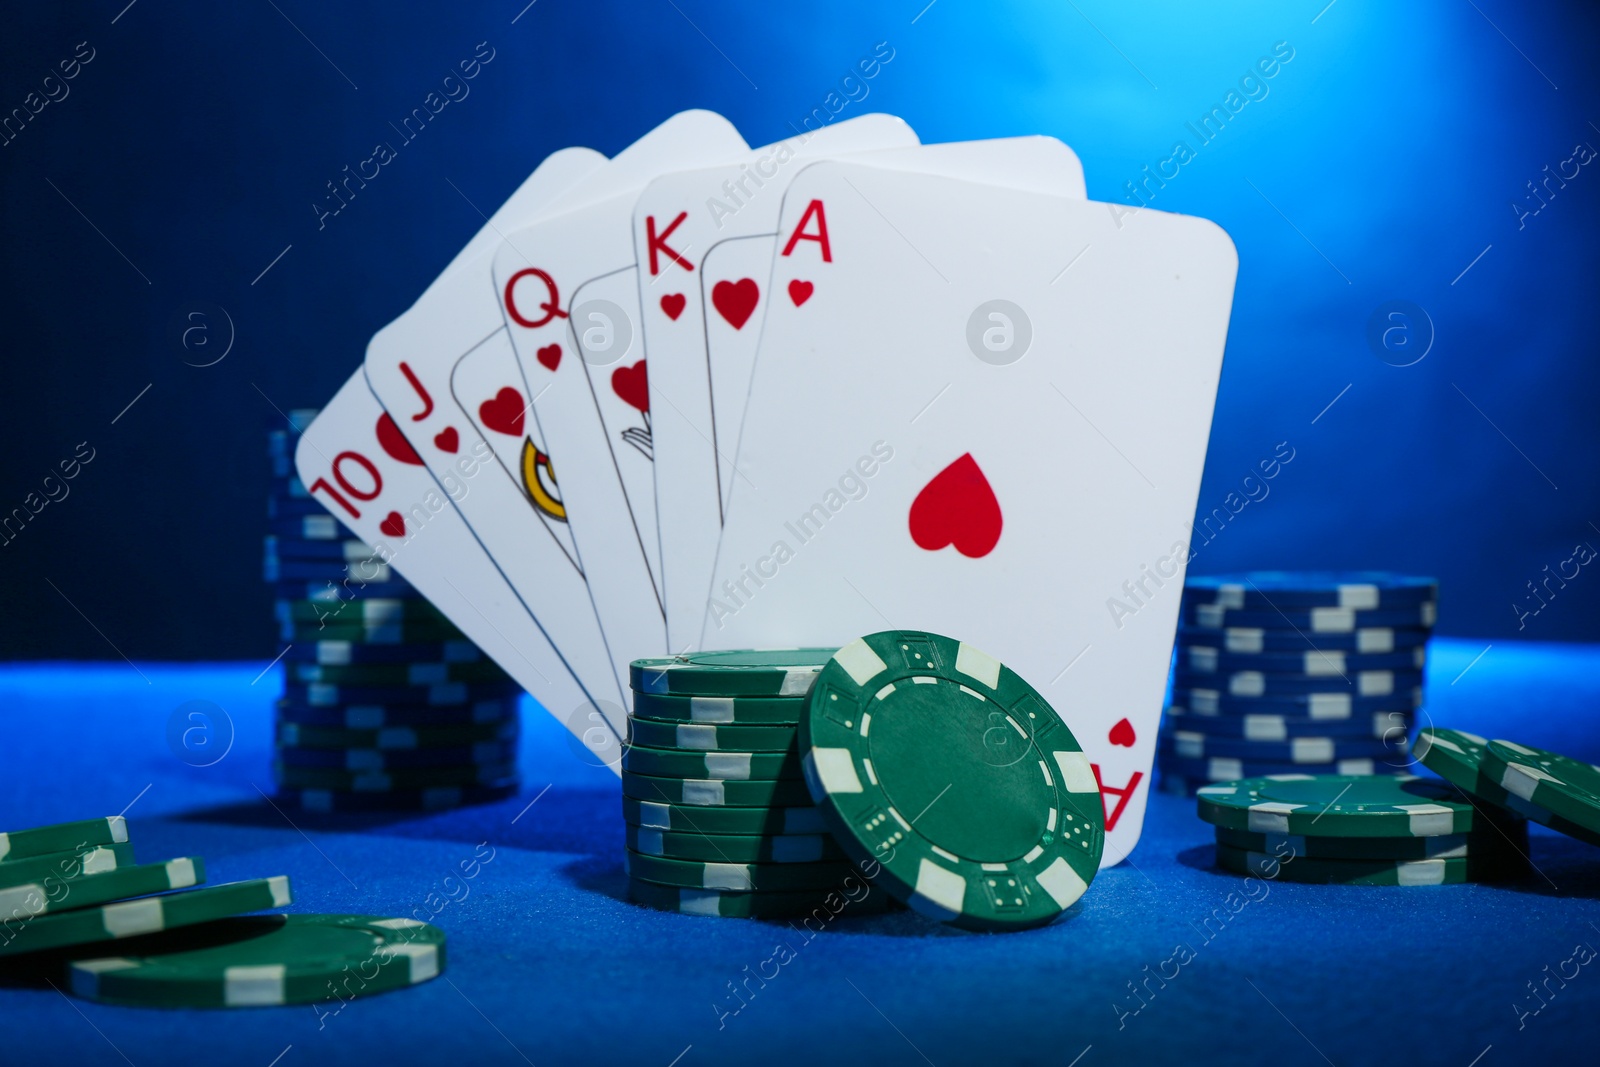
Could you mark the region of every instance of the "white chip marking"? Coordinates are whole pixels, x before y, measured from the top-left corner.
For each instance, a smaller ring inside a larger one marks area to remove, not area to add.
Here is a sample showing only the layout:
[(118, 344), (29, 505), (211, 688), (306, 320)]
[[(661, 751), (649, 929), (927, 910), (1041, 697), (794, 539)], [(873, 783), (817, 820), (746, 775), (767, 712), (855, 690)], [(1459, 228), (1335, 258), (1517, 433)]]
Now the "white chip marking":
[(959, 874), (943, 867), (926, 858), (921, 858), (914, 892), (909, 902), (912, 909), (937, 920), (944, 921), (959, 915), (964, 902), (967, 881)]
[(678, 909), (681, 913), (708, 916), (720, 916), (720, 893), (683, 888), (678, 890)]
[(100, 983), (99, 976), (103, 973), (128, 969), (139, 965), (133, 960), (124, 958), (104, 958), (74, 962), (71, 967), (71, 987), (74, 993), (82, 997), (92, 997), (98, 994)]
[(735, 705), (732, 697), (711, 697), (691, 696), (689, 702), (689, 719), (697, 723), (731, 723), (735, 721), (734, 715)]
[(1288, 739), (1286, 723), (1282, 716), (1257, 714), (1251, 714), (1243, 717), (1243, 733), (1246, 740), (1283, 742)]
[(1308, 806), (1281, 802), (1261, 802), (1250, 806), (1247, 815), (1247, 828), (1253, 832), (1264, 833), (1287, 833), (1289, 816), (1295, 812), (1304, 809)]
[(1349, 719), (1352, 713), (1352, 699), (1349, 693), (1319, 693), (1311, 695), (1307, 704), (1309, 716), (1314, 719)]
[(1441, 858), (1398, 863), (1396, 868), (1398, 884), (1403, 886), (1436, 885), (1444, 884), (1447, 866)]
[(1335, 746), (1332, 738), (1296, 738), (1291, 741), (1291, 761), (1297, 763), (1324, 763), (1333, 762), (1335, 758)]
[(1451, 833), (1454, 825), (1454, 811), (1450, 808), (1439, 805), (1427, 804), (1399, 805), (1399, 809), (1408, 813), (1409, 832), (1412, 836), (1431, 837)]
[(128, 841), (128, 833), (125, 818), (120, 815), (108, 817), (107, 822), (110, 835), (114, 843), (124, 843)]
[(864, 640), (859, 638), (835, 652), (833, 659), (859, 687), (865, 688), (869, 681), (887, 669), (887, 665)]
[(1055, 751), (1053, 755), (1060, 772), (1064, 787), (1071, 793), (1100, 793), (1100, 787), (1088, 757), (1082, 752)]
[(779, 690), (779, 696), (803, 696), (808, 694), (819, 672), (813, 668), (807, 668), (787, 671)]
[(913, 684), (937, 684), (940, 679), (934, 676), (920, 675), (916, 675), (910, 679)]
[(27, 883), (20, 885), (0, 889), (0, 914), (8, 919), (14, 916), (32, 916), (46, 912), (49, 903), (43, 885), (38, 883)]
[(682, 781), (681, 794), (685, 804), (700, 806), (723, 806), (725, 802), (725, 794), (724, 783), (719, 780), (695, 780), (687, 779)]
[(115, 869), (118, 865), (116, 853), (109, 848), (97, 847), (82, 855), (83, 874), (93, 874)]
[(1360, 671), (1356, 675), (1357, 688), (1360, 695), (1365, 696), (1384, 696), (1393, 694), (1395, 690), (1394, 681), (1394, 672), (1389, 670)]
[(887, 698), (895, 689), (895, 682), (890, 682), (879, 689), (874, 695), (873, 699), (880, 701)]
[(1022, 859), (1024, 863), (1031, 863), (1041, 855), (1044, 851), (1042, 846), (1037, 845), (1027, 853), (1026, 853)]
[(808, 762), (814, 767), (819, 783), (826, 794), (860, 793), (864, 790), (856, 770), (850, 750), (842, 748), (814, 748), (807, 755)]
[(1054, 832), (1056, 827), (1058, 815), (1056, 808), (1053, 806), (1049, 808), (1047, 815), (1047, 832)]
[(1532, 802), (1538, 785), (1541, 781), (1562, 784), (1560, 780), (1535, 766), (1517, 763), (1508, 763), (1499, 783), (1509, 792), (1526, 801)]
[(1042, 778), (1047, 787), (1053, 788), (1054, 782), (1049, 770), (1048, 765), (1042, 758), (1037, 764), (1041, 772)]
[(408, 982), (413, 985), (435, 978), (440, 972), (437, 945), (424, 943), (404, 943), (393, 948), (395, 953), (408, 957), (409, 961)]
[(955, 669), (961, 673), (974, 679), (991, 690), (997, 689), (999, 676), (1002, 665), (999, 660), (980, 650), (963, 642), (959, 644)]
[(706, 863), (703, 868), (702, 883), (703, 888), (739, 891), (753, 891), (754, 887), (750, 867), (746, 864), (720, 863)]
[(273, 876), (267, 879), (272, 899), (271, 907), (275, 908), (287, 906), (292, 903), (292, 894), (287, 876)]
[(861, 721), (858, 729), (860, 736), (865, 737), (869, 736), (870, 728), (872, 717), (870, 712), (862, 712)]
[(228, 1006), (258, 1006), (281, 1005), (285, 1000), (285, 982), (287, 970), (284, 965), (230, 966), (224, 970), (224, 1003)]
[(118, 938), (159, 931), (164, 928), (163, 902), (161, 897), (150, 897), (103, 906), (101, 911), (104, 928), (109, 937)]
[(678, 748), (702, 750), (713, 750), (719, 747), (717, 743), (717, 727), (713, 725), (699, 724), (677, 724), (675, 735)]
[(170, 888), (182, 888), (196, 885), (198, 878), (192, 858), (177, 858), (167, 862), (165, 866)]
[(929, 844), (931, 851), (949, 860), (953, 863), (960, 863), (960, 857), (938, 846)]
[(864, 769), (870, 782), (875, 786), (879, 786), (879, 781), (876, 775), (874, 766), (870, 758), (863, 756), (862, 761)]
[(1052, 864), (1036, 876), (1038, 883), (1056, 902), (1063, 909), (1067, 908), (1079, 898), (1087, 888), (1087, 884), (1067, 862), (1064, 858), (1058, 856)]
[(4, 860), (10, 851), (11, 847), (8, 833), (0, 832), (0, 860)]
[(636, 851), (646, 854), (659, 856), (664, 854), (664, 841), (662, 831), (639, 827), (634, 830), (635, 842), (634, 847)]
[(751, 777), (753, 757), (752, 753), (718, 752), (708, 752), (704, 757), (707, 777), (729, 780), (747, 780)]
[(641, 825), (657, 829), (666, 830), (671, 828), (670, 808), (666, 804), (650, 801), (639, 801)]

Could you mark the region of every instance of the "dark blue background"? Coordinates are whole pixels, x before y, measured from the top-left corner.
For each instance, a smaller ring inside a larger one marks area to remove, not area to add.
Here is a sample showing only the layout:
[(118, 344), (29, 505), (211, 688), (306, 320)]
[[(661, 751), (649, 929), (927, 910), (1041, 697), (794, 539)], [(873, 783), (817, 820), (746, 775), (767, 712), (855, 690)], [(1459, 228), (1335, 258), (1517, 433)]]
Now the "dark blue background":
[[(1209, 514), (1283, 440), (1296, 457), (1198, 556), (1195, 571), (1251, 566), (1382, 566), (1437, 573), (1444, 581), (1441, 632), (1554, 640), (1600, 639), (1599, 578), (1585, 570), (1521, 628), (1512, 605), (1584, 540), (1600, 545), (1594, 320), (1600, 167), (1587, 166), (1521, 226), (1511, 205), (1581, 142), (1598, 145), (1594, 8), (1583, 4), (1295, 2), (1205, 4), (894, 2), (772, 5), (685, 0), (582, 4), (561, 0), (483, 4), (247, 2), (236, 6), (103, 0), (10, 9), (0, 41), (0, 111), (7, 114), (84, 40), (95, 57), (0, 153), (0, 299), (6, 388), (0, 401), (0, 511), (9, 512), (84, 440), (95, 458), (0, 554), (0, 655), (108, 658), (108, 640), (135, 658), (270, 656), (270, 615), (258, 568), (267, 472), (262, 432), (275, 410), (321, 403), (359, 364), (367, 338), (416, 298), (493, 209), (548, 152), (575, 143), (614, 153), (674, 111), (700, 106), (724, 112), (754, 145), (785, 136), (879, 40), (895, 53), (847, 115), (873, 109), (902, 114), (927, 142), (1046, 132), (1077, 149), (1094, 199), (1124, 199), (1124, 183), (1163, 158), (1260, 57), (1285, 40), (1295, 57), (1153, 200), (1154, 207), (1212, 217), (1235, 238), (1242, 267), (1200, 510)], [(496, 58), (344, 211), (319, 231), (314, 209), (328, 181), (366, 156), (482, 40)], [(1394, 298), (1421, 305), (1437, 333), (1427, 358), (1402, 369), (1379, 360), (1364, 336), (1371, 311)], [(228, 359), (204, 370), (186, 366), (168, 324), (200, 301), (227, 309), (238, 335)]]

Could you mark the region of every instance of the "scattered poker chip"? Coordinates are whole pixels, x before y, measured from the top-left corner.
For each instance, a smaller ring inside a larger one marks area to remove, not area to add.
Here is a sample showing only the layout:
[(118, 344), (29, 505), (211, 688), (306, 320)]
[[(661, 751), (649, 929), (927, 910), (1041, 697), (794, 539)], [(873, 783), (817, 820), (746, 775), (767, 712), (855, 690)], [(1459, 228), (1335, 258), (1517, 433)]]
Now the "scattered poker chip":
[(416, 686), (441, 684), (449, 682), (466, 683), (502, 682), (510, 688), (514, 684), (499, 665), (488, 659), (469, 663), (422, 662), (334, 666), (315, 663), (295, 662), (286, 665), (285, 678), (289, 683), (320, 683), (344, 686), (393, 685)]
[(345, 621), (341, 618), (323, 622), (279, 623), (279, 639), (289, 642), (347, 640), (375, 644), (393, 644), (444, 641), (461, 638), (460, 632), (450, 623), (444, 620), (409, 620), (369, 625), (356, 621)]
[(289, 765), (279, 760), (273, 767), (274, 779), (280, 787), (287, 789), (324, 789), (341, 791), (382, 793), (444, 787), (482, 786), (491, 788), (509, 783), (516, 778), (515, 763), (397, 768), (378, 771), (352, 771)]
[(1524, 802), (1519, 808), (1526, 807), (1558, 817), (1593, 834), (1600, 834), (1600, 767), (1550, 751), (1501, 740), (1490, 740), (1482, 758), (1482, 772), (1510, 795)]
[(108, 845), (128, 842), (126, 824), (122, 816), (112, 816), (108, 818), (78, 821), (10, 832), (0, 832), (0, 862), (79, 849), (85, 846)]
[(388, 706), (419, 705), (461, 707), (480, 701), (514, 699), (521, 691), (514, 682), (498, 681), (485, 683), (445, 682), (426, 685), (340, 685), (328, 683), (285, 683), (282, 698), (290, 703), (313, 707), (338, 707), (362, 704), (372, 704)]
[(1206, 675), (1186, 670), (1181, 665), (1174, 675), (1174, 686), (1185, 689), (1208, 688), (1237, 698), (1280, 697), (1327, 693), (1357, 697), (1388, 697), (1420, 690), (1424, 678), (1420, 672), (1409, 670), (1368, 670), (1351, 672), (1343, 676), (1335, 676), (1244, 671)]
[(345, 792), (322, 789), (278, 789), (275, 799), (282, 804), (308, 812), (327, 814), (371, 814), (401, 812), (430, 812), (495, 802), (516, 795), (520, 787), (518, 782), (513, 781), (491, 786), (445, 787), (382, 792)]
[(766, 650), (701, 652), (672, 657), (639, 659), (630, 663), (630, 685), (635, 691), (648, 694), (680, 694), (710, 696), (805, 696), (822, 667), (833, 653), (834, 649), (801, 648)]
[(668, 804), (701, 807), (761, 807), (811, 804), (811, 798), (804, 781), (794, 780), (759, 781), (737, 781), (646, 776), (625, 771), (622, 775), (622, 790), (625, 797)]
[(374, 664), (405, 664), (413, 662), (435, 662), (454, 663), (487, 662), (481, 651), (471, 642), (458, 637), (437, 641), (376, 645), (364, 644), (346, 639), (322, 639), (294, 644), (282, 657), (285, 662), (299, 662), (335, 666)]
[(1190, 674), (1232, 674), (1238, 672), (1263, 672), (1269, 674), (1290, 674), (1339, 679), (1378, 670), (1423, 670), (1426, 662), (1426, 648), (1420, 645), (1400, 651), (1381, 653), (1353, 653), (1328, 649), (1296, 652), (1234, 653), (1207, 646), (1187, 645), (1179, 648), (1179, 666)]
[(1230, 653), (1251, 654), (1278, 652), (1337, 651), (1361, 654), (1387, 653), (1426, 645), (1432, 634), (1431, 628), (1408, 628), (1376, 627), (1337, 633), (1309, 633), (1288, 628), (1262, 628), (1236, 627), (1218, 630), (1182, 630), (1178, 635), (1178, 647), (1203, 646)]
[(849, 862), (848, 858), (829, 834), (785, 835), (724, 835), (667, 831), (629, 826), (626, 830), (626, 845), (633, 853), (704, 862), (781, 864), (788, 863)]
[(969, 645), (925, 632), (891, 631), (862, 637), (837, 651), (818, 676), (800, 730), (807, 786), (839, 844), (858, 862), (882, 864), (875, 881), (922, 915), (975, 930), (1019, 929), (1050, 922), (1079, 898), (1096, 874), (1104, 846), (1104, 816), (1098, 779), (1075, 737), (1041, 695), (1001, 662)]
[(127, 866), (66, 880), (48, 877), (35, 882), (27, 882), (0, 889), (0, 913), (11, 917), (52, 914), (109, 902), (191, 887), (205, 881), (205, 869), (202, 859), (186, 857), (158, 863)]
[(625, 824), (632, 827), (687, 834), (760, 835), (814, 835), (829, 833), (821, 814), (808, 798), (803, 805), (780, 807), (719, 807), (685, 806), (624, 796), (622, 803)]
[(365, 596), (333, 605), (314, 600), (277, 600), (273, 606), (278, 621), (298, 625), (311, 624), (344, 625), (369, 627), (398, 623), (421, 622), (450, 625), (447, 617), (429, 602), (418, 598), (389, 598)]
[(372, 916), (293, 914), (226, 919), (141, 939), (123, 955), (73, 961), (68, 968), (73, 993), (99, 1003), (170, 1008), (203, 1008), (314, 1004), (335, 999), (346, 1000), (419, 984), (438, 976), (445, 969), (445, 933), (440, 928), (411, 919), (389, 919)]
[(652, 694), (635, 691), (633, 695), (632, 714), (635, 718), (666, 722), (706, 723), (715, 725), (762, 724), (797, 725), (806, 708), (804, 697), (727, 697), (672, 694)]
[(1453, 884), (1512, 877), (1522, 872), (1509, 862), (1479, 863), (1470, 858), (1407, 860), (1340, 860), (1303, 857), (1283, 858), (1273, 855), (1243, 851), (1220, 845), (1216, 848), (1217, 866), (1238, 874), (1253, 874), (1264, 879), (1302, 883), (1374, 886), (1420, 886)]
[(1343, 837), (1319, 835), (1267, 834), (1216, 828), (1216, 843), (1236, 850), (1274, 855), (1289, 855), (1317, 859), (1356, 860), (1411, 860), (1465, 858), (1473, 854), (1488, 854), (1502, 857), (1527, 852), (1526, 822), (1506, 820), (1506, 824), (1469, 833), (1424, 837)]
[(1177, 729), (1163, 736), (1160, 750), (1183, 759), (1231, 758), (1265, 762), (1285, 762), (1293, 764), (1330, 764), (1336, 761), (1359, 758), (1378, 759), (1387, 756), (1403, 755), (1409, 751), (1409, 743), (1402, 734), (1391, 742), (1376, 738), (1337, 739), (1330, 737), (1300, 737), (1283, 741), (1269, 741), (1211, 736), (1200, 732)]
[(1388, 610), (1360, 610), (1337, 607), (1321, 607), (1280, 611), (1270, 610), (1232, 609), (1213, 604), (1184, 605), (1181, 618), (1184, 625), (1199, 630), (1219, 630), (1239, 628), (1253, 628), (1296, 631), (1307, 634), (1344, 633), (1373, 628), (1431, 628), (1435, 624), (1437, 612), (1434, 601), (1426, 601), (1414, 607)]
[(1336, 607), (1357, 610), (1372, 610), (1406, 608), (1437, 600), (1438, 580), (1381, 571), (1255, 571), (1233, 574), (1187, 576), (1184, 583), (1183, 598), (1185, 605), (1206, 603), (1234, 609), (1275, 610), (1279, 608)]
[(629, 879), (628, 896), (631, 901), (659, 910), (705, 916), (760, 919), (787, 918), (818, 913), (829, 917), (876, 914), (889, 910), (889, 897), (880, 890), (873, 890), (861, 879), (839, 891), (744, 892), (687, 888)]
[(312, 540), (269, 534), (264, 537), (263, 549), (265, 556), (281, 560), (333, 560), (348, 563), (377, 558), (372, 547), (357, 539), (328, 540), (324, 539)]
[(1474, 830), (1480, 820), (1472, 804), (1455, 786), (1405, 775), (1325, 775), (1290, 774), (1244, 779), (1205, 786), (1198, 793), (1198, 817), (1212, 825), (1251, 832), (1362, 837), (1425, 837), (1464, 833)]
[(849, 861), (806, 863), (742, 863), (683, 860), (640, 854), (630, 850), (624, 852), (624, 869), (630, 878), (664, 885), (743, 892), (762, 891), (783, 891), (842, 888), (847, 879), (861, 879), (855, 867)]
[(1429, 727), (1419, 730), (1413, 753), (1422, 765), (1475, 797), (1600, 848), (1600, 834), (1564, 818), (1509, 792), (1484, 772), (1484, 760), (1489, 744), (1488, 739), (1463, 731)]
[(704, 751), (723, 750), (746, 752), (786, 752), (798, 750), (799, 727), (787, 725), (726, 725), (699, 723), (674, 723), (635, 719), (630, 724), (630, 743), (656, 748)]
[(406, 749), (348, 749), (280, 747), (275, 756), (285, 767), (332, 770), (354, 773), (377, 773), (418, 768), (507, 766), (516, 763), (517, 743), (510, 741), (489, 741), (470, 746)]
[(291, 722), (279, 723), (278, 742), (283, 747), (389, 749), (406, 749), (461, 746), (496, 740), (511, 741), (518, 737), (518, 723), (512, 722), (426, 727), (393, 726), (374, 729), (345, 729), (326, 727), (305, 726)]
[(1314, 719), (1346, 719), (1380, 712), (1409, 711), (1421, 706), (1423, 693), (1420, 685), (1408, 691), (1382, 696), (1359, 696), (1348, 690), (1337, 692), (1319, 692), (1256, 697), (1235, 695), (1213, 687), (1197, 686), (1174, 686), (1171, 702), (1196, 715), (1215, 715), (1263, 713)]
[(743, 780), (773, 780), (802, 778), (798, 751), (772, 752), (688, 751), (654, 748), (635, 744), (627, 747), (622, 754), (622, 769), (643, 775), (704, 779)]
[(1177, 730), (1194, 732), (1213, 738), (1224, 737), (1266, 742), (1283, 742), (1302, 737), (1330, 737), (1336, 740), (1359, 738), (1397, 740), (1408, 736), (1413, 718), (1410, 712), (1379, 712), (1338, 719), (1326, 719), (1264, 714), (1196, 715), (1175, 704), (1166, 709), (1170, 725)]
[(515, 725), (519, 712), (519, 697), (475, 701), (471, 704), (441, 707), (424, 704), (385, 705), (379, 704), (356, 704), (332, 707), (308, 705), (280, 699), (275, 706), (279, 723), (352, 730), (375, 730), (390, 727), (431, 727), (438, 728), (478, 724)]
[(0, 890), (26, 883), (64, 881), (125, 867), (135, 862), (131, 843), (121, 842), (108, 845), (95, 845), (64, 851), (0, 861)]
[(35, 916), (10, 925), (11, 940), (0, 941), (0, 957), (132, 937), (253, 912), (284, 907), (293, 902), (287, 876), (275, 877), (210, 886)]
[[(1189, 780), (1212, 783), (1310, 773), (1325, 773), (1331, 775), (1362, 776), (1383, 774), (1388, 765), (1384, 759), (1369, 757), (1353, 757), (1333, 760), (1322, 764), (1227, 757), (1191, 759), (1160, 751), (1157, 762), (1164, 773), (1175, 774)], [(1398, 773), (1405, 764), (1401, 756), (1391, 773)]]

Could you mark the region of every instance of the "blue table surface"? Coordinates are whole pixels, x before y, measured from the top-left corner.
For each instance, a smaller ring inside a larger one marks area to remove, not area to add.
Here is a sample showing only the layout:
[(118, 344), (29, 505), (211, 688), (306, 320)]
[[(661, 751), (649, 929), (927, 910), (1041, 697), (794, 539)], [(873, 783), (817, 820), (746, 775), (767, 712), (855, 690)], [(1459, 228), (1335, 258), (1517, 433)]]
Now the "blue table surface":
[[(449, 969), (437, 982), (356, 1002), (325, 1018), (309, 1007), (194, 1012), (104, 1007), (0, 975), (1, 1061), (117, 1065), (186, 1062), (295, 1067), (306, 1064), (823, 1063), (1280, 1063), (1284, 1064), (1592, 1062), (1600, 1025), (1600, 913), (1600, 850), (1535, 827), (1533, 877), (1518, 885), (1381, 888), (1305, 886), (1240, 878), (1211, 868), (1210, 831), (1183, 797), (1153, 794), (1142, 840), (1129, 861), (1102, 874), (1068, 916), (1041, 931), (973, 936), (906, 914), (840, 918), (810, 936), (788, 925), (661, 914), (625, 903), (616, 779), (574, 757), (560, 726), (530, 703), (525, 711), (524, 795), (489, 806), (425, 816), (358, 818), (281, 813), (268, 804), (271, 705), (282, 679), (259, 664), (133, 665), (122, 663), (0, 667), (0, 702), (7, 723), (0, 797), (3, 826), (23, 827), (126, 811), (140, 860), (200, 854), (214, 882), (289, 874), (299, 911), (427, 915), (449, 932)], [(1423, 721), (1536, 744), (1600, 762), (1600, 647), (1435, 640)], [(221, 704), (237, 726), (233, 749), (213, 767), (191, 768), (169, 750), (165, 726), (174, 707), (197, 698)], [(446, 883), (485, 841), (494, 854), (473, 879)]]

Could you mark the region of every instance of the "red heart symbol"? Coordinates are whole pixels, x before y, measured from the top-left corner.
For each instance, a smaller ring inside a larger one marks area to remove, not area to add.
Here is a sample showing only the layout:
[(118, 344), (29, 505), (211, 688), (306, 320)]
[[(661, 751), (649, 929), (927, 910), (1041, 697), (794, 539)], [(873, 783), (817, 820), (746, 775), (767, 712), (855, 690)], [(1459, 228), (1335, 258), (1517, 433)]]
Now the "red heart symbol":
[(1136, 738), (1135, 730), (1127, 718), (1123, 718), (1113, 726), (1108, 735), (1108, 739), (1111, 744), (1130, 748), (1135, 744)]
[(742, 328), (753, 312), (759, 300), (759, 287), (752, 278), (743, 278), (735, 282), (721, 281), (715, 284), (712, 293), (712, 303), (722, 316), (737, 330)]
[(512, 437), (521, 438), (524, 431), (524, 416), (526, 407), (520, 394), (515, 388), (508, 386), (500, 389), (494, 398), (483, 402), (479, 409), (480, 420), (487, 428)]
[(1000, 506), (988, 481), (969, 452), (953, 462), (926, 484), (913, 501), (909, 514), (909, 527), (914, 542), (923, 549), (935, 551), (952, 544), (959, 553), (970, 558), (979, 558), (991, 552), (1000, 538), (1003, 522)]
[(452, 454), (458, 450), (459, 444), (459, 435), (455, 427), (448, 427), (434, 437), (434, 443), (439, 449)]
[(813, 282), (797, 280), (792, 280), (788, 285), (788, 293), (794, 305), (798, 307), (806, 302), (813, 295), (814, 287)]
[(613, 372), (611, 381), (613, 390), (619, 398), (642, 412), (648, 413), (649, 407), (646, 361), (642, 359), (630, 367), (620, 367)]
[(391, 457), (399, 462), (421, 466), (423, 461), (399, 429), (389, 414), (385, 412), (376, 423), (376, 435), (381, 447)]
[(405, 535), (405, 527), (403, 517), (397, 512), (391, 511), (380, 524), (380, 531), (387, 536), (398, 539)]
[(560, 344), (552, 344), (538, 349), (536, 354), (538, 362), (553, 372), (557, 369), (562, 357), (562, 350)]
[(671, 320), (676, 321), (683, 311), (686, 305), (686, 297), (682, 294), (667, 294), (660, 298), (660, 306), (663, 311)]

